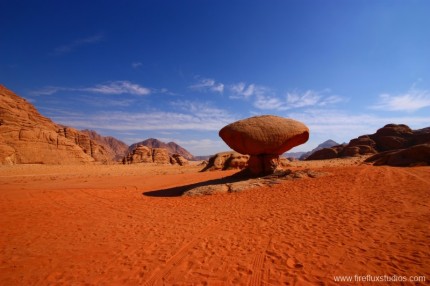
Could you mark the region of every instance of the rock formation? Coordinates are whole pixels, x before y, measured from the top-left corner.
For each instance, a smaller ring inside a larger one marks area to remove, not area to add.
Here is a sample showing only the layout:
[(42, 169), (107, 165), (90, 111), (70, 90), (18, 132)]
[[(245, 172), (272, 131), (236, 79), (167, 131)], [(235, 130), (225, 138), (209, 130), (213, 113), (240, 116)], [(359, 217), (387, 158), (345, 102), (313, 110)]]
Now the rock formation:
[(230, 148), (242, 154), (249, 154), (248, 169), (252, 175), (261, 175), (273, 173), (279, 163), (279, 156), (285, 152), (298, 145), (305, 143), (309, 137), (309, 129), (302, 123), (291, 119), (268, 115), (262, 115), (249, 118), (232, 123), (222, 128), (219, 133), (220, 137), (225, 141)]
[[(425, 146), (416, 147), (416, 146), (430, 143), (430, 127), (417, 130), (413, 130), (403, 124), (389, 124), (377, 130), (375, 134), (360, 136), (352, 140), (346, 145), (340, 145), (329, 148), (326, 148), (316, 152), (307, 158), (307, 160), (317, 160), (357, 156), (364, 155), (375, 155), (368, 159), (368, 162), (375, 162), (375, 165), (388, 164), (386, 165), (401, 166), (410, 165), (415, 163), (422, 164), (428, 160)], [(416, 150), (422, 150), (421, 159), (419, 154)]]
[(426, 166), (430, 165), (430, 143), (425, 144), (421, 144), (415, 145), (405, 149), (400, 149), (382, 152), (374, 155), (368, 158), (365, 162), (373, 163), (375, 165), (406, 166)]
[(248, 165), (249, 155), (245, 155), (232, 151), (227, 152), (220, 152), (209, 158), (209, 160), (202, 171), (224, 170), (237, 169), (245, 169)]
[(129, 146), (128, 152), (132, 152), (138, 145), (141, 145), (146, 146), (150, 148), (162, 148), (167, 150), (169, 154), (169, 155), (178, 154), (188, 160), (193, 160), (194, 158), (192, 154), (185, 149), (174, 142), (165, 143), (157, 139), (151, 138), (150, 138), (141, 142), (135, 143)]
[(175, 154), (169, 155), (168, 150), (164, 148), (152, 148), (141, 145), (137, 145), (134, 150), (126, 155), (123, 159), (123, 164), (151, 163), (162, 164), (177, 164), (183, 166), (188, 164), (188, 160), (187, 160), (179, 154)]
[(101, 145), (90, 139), (89, 136), (72, 128), (67, 127), (56, 124), (49, 119), (41, 115), (34, 106), (5, 87), (0, 84), (0, 163), (3, 164), (68, 164), (98, 162), (106, 163), (111, 161), (108, 151)]

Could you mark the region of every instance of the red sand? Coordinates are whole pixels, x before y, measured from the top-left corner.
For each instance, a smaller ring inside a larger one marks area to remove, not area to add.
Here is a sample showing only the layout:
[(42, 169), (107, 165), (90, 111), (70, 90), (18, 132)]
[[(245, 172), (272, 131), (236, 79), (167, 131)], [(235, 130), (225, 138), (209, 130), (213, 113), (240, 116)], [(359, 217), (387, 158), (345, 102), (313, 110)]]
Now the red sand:
[[(401, 168), (338, 164), (302, 163), (330, 174), (314, 179), (298, 179), (270, 187), (259, 188), (237, 193), (198, 197), (162, 197), (168, 193), (159, 190), (227, 176), (235, 172), (217, 172), (197, 173), (198, 167), (116, 166), (0, 166), (0, 285), (293, 285), (335, 285), (334, 276), (342, 275), (401, 276), (425, 276), (430, 281), (430, 167)], [(353, 281), (347, 285), (362, 284)]]

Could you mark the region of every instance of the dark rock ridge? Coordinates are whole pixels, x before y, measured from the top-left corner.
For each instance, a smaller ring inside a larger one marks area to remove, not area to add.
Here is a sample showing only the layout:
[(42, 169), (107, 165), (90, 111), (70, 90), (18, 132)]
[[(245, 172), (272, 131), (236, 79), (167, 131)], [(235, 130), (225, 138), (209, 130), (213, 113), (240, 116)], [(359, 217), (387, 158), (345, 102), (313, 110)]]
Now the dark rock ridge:
[(317, 160), (357, 156), (364, 155), (375, 155), (367, 159), (367, 162), (375, 162), (375, 166), (384, 164), (396, 166), (406, 166), (415, 164), (423, 164), (429, 161), (429, 154), (426, 150), (428, 144), (430, 144), (430, 127), (417, 130), (410, 129), (407, 125), (401, 124), (387, 124), (382, 128), (378, 129), (376, 133), (368, 135), (359, 136), (358, 138), (352, 139), (347, 145), (339, 145), (317, 151), (308, 157), (307, 160)]
[(113, 137), (109, 136), (103, 136), (99, 134), (95, 131), (86, 129), (87, 130), (82, 130), (81, 132), (88, 135), (90, 139), (105, 147), (111, 155), (111, 156), (115, 161), (119, 161), (122, 160), (127, 153), (129, 146), (125, 143)]
[(108, 150), (102, 145), (93, 140), (86, 134), (75, 129), (57, 124), (40, 114), (34, 106), (5, 87), (0, 84), (0, 164), (69, 164), (99, 162), (104, 163), (112, 162), (112, 157)]
[(163, 148), (167, 150), (170, 155), (177, 154), (181, 155), (183, 157), (188, 160), (194, 160), (194, 159), (193, 155), (184, 148), (177, 144), (178, 143), (172, 142), (166, 143), (154, 138), (150, 138), (143, 141), (136, 143), (133, 144), (129, 146), (128, 152), (132, 152), (136, 147), (140, 145), (149, 147), (150, 148)]

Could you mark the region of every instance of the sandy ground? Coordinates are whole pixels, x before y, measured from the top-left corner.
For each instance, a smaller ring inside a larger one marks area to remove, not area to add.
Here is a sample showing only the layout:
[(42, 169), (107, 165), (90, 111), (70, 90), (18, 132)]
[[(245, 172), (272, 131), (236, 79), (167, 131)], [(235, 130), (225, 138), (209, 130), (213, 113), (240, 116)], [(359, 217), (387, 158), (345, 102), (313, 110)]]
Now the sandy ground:
[[(207, 181), (232, 175), (234, 171), (198, 173), (198, 166), (182, 167), (147, 165), (122, 166), (0, 166), (0, 285), (338, 285), (337, 276), (349, 275), (352, 281), (341, 285), (387, 285), (387, 282), (358, 282), (354, 275), (365, 276), (369, 279), (385, 279), (382, 275), (404, 278), (430, 281), (430, 167), (398, 168), (361, 165), (359, 160), (332, 160), (334, 161), (294, 163), (294, 169), (309, 168), (329, 173), (324, 177), (292, 180), (270, 187), (262, 187), (242, 192), (199, 197), (181, 197), (166, 190), (174, 187)], [(393, 285), (416, 285), (409, 282)]]

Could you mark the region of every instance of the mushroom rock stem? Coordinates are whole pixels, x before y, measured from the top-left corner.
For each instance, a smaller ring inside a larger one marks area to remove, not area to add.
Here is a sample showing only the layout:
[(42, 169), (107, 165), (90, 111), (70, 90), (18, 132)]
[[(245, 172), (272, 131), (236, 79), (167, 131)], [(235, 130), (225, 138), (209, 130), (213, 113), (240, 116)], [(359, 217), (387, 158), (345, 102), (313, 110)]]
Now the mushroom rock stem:
[(279, 155), (273, 154), (262, 154), (260, 155), (251, 155), (248, 161), (248, 169), (252, 175), (256, 176), (272, 174), (277, 168), (279, 164)]

